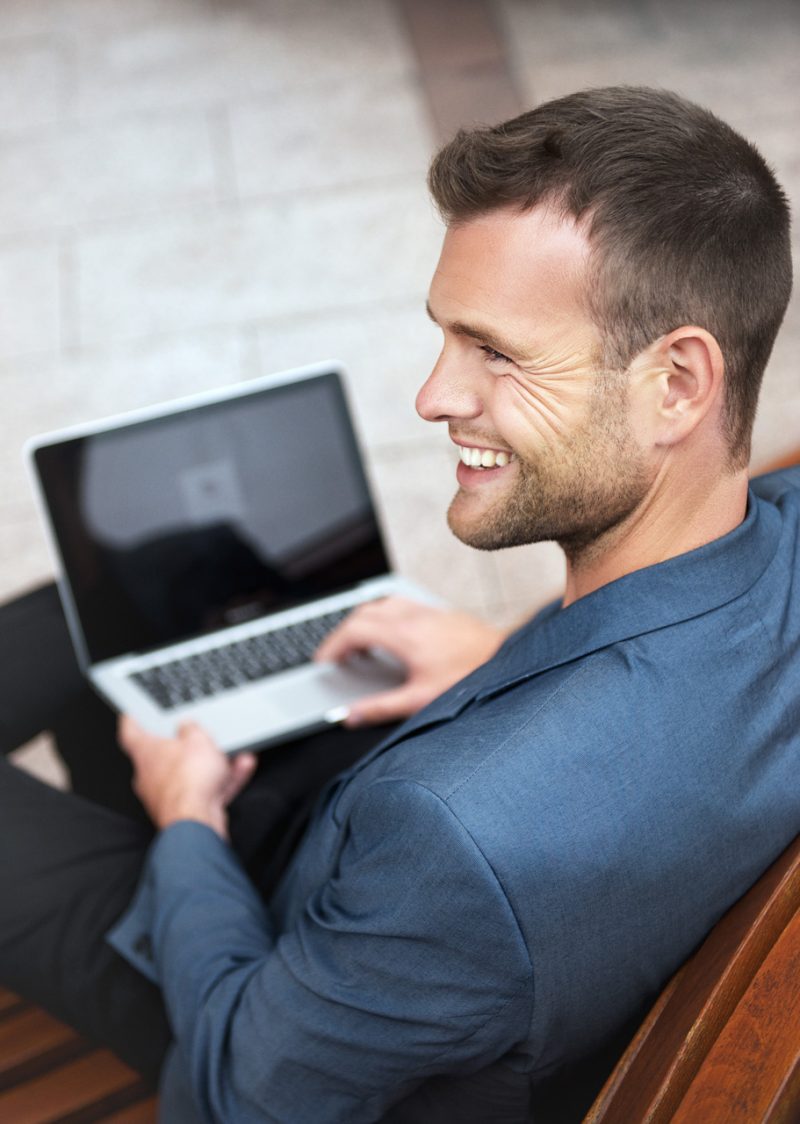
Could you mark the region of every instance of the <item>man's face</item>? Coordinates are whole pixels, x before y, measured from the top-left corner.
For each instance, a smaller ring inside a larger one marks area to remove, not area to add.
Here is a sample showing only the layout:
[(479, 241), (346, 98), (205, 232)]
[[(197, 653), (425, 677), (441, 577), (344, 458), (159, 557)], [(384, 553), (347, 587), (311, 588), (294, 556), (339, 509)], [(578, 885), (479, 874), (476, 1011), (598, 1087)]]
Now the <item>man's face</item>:
[(578, 226), (539, 206), (525, 214), (503, 209), (448, 229), (430, 291), (429, 312), (444, 333), (444, 346), (437, 364), (417, 396), (417, 411), (427, 420), (447, 422), (452, 440), (461, 450), (457, 473), (459, 488), (447, 514), (450, 527), (463, 542), (485, 550), (544, 540), (558, 540), (569, 554), (579, 552), (629, 515), (645, 496), (650, 477), (631, 427), (626, 374), (605, 371), (597, 364), (601, 339), (582, 301), (589, 247)]

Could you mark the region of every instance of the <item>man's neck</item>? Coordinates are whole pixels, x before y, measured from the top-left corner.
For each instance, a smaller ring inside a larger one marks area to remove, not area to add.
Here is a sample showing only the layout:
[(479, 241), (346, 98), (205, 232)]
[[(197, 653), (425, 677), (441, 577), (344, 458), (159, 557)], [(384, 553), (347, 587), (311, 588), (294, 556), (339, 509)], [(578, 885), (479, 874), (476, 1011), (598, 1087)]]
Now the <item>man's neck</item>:
[(697, 474), (680, 481), (657, 478), (644, 500), (624, 522), (577, 554), (567, 557), (567, 578), (563, 607), (625, 575), (698, 548), (727, 534), (736, 528), (745, 517), (748, 485), (748, 470), (743, 469), (735, 474), (712, 478), (707, 474)]

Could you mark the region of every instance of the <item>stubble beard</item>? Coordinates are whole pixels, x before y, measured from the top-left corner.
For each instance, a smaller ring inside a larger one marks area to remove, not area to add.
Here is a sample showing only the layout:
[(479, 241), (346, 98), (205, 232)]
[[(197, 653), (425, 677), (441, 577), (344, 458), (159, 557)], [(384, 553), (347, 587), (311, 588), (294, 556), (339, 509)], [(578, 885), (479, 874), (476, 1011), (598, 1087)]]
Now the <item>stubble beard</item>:
[(620, 378), (621, 372), (601, 372), (611, 377), (602, 380), (586, 426), (562, 446), (557, 457), (543, 457), (535, 462), (517, 457), (515, 482), (511, 491), (475, 519), (459, 510), (470, 499), (459, 489), (448, 510), (448, 527), (462, 542), (479, 550), (490, 551), (542, 541), (557, 541), (572, 562), (593, 552), (640, 505), (651, 483), (642, 452), (633, 437), (628, 420), (626, 381)]

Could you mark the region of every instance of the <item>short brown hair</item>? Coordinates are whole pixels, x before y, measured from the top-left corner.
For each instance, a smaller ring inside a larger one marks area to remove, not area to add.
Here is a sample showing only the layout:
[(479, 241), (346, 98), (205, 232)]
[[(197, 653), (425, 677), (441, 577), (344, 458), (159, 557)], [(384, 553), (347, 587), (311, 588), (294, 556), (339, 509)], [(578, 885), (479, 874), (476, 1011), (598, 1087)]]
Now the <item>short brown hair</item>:
[(459, 132), (435, 157), (429, 173), (429, 189), (445, 221), (454, 225), (500, 207), (515, 206), (522, 210), (547, 202), (579, 221), (585, 217), (592, 254), (587, 300), (603, 338), (604, 360), (611, 367), (624, 368), (650, 343), (683, 324), (695, 324), (711, 332), (720, 344), (726, 367), (725, 428), (733, 467), (747, 463), (760, 383), (791, 292), (790, 214), (786, 197), (758, 150), (714, 114), (670, 92), (640, 87), (610, 87), (579, 92), (541, 105), (501, 125)]

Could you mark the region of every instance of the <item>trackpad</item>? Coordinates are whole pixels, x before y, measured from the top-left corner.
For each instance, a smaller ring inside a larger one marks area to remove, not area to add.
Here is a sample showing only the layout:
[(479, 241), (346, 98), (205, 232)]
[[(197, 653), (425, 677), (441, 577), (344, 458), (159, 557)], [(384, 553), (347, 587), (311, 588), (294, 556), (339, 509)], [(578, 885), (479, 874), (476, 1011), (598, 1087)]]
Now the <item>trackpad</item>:
[(313, 663), (220, 695), (201, 704), (186, 708), (187, 713), (172, 716), (171, 723), (189, 716), (203, 725), (225, 751), (235, 751), (242, 748), (261, 747), (288, 740), (302, 732), (344, 719), (350, 704), (368, 694), (391, 689), (404, 681), (405, 671), (396, 663), (368, 656), (357, 656), (345, 664)]
[(360, 698), (399, 686), (405, 680), (405, 671), (400, 666), (368, 655), (354, 657), (343, 664), (322, 663), (310, 665), (296, 673), (289, 673), (282, 677), (279, 690), (271, 700), (273, 705), (279, 705), (288, 718), (311, 711), (321, 717), (338, 708), (343, 709)]

